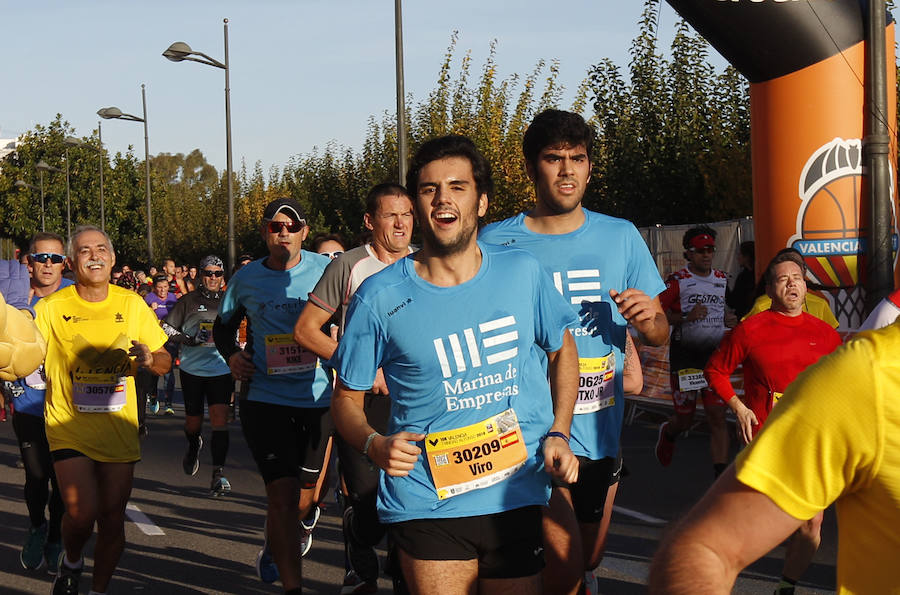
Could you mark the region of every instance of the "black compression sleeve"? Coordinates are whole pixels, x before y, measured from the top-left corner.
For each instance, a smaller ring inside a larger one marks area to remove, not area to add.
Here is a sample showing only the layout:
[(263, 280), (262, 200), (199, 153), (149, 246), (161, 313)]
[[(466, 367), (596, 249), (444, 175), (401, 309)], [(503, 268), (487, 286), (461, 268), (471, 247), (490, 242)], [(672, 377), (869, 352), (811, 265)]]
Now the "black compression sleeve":
[(216, 318), (213, 329), (213, 335), (216, 348), (225, 360), (227, 362), (232, 355), (240, 350), (237, 340), (237, 333), (246, 311), (243, 307), (235, 312), (228, 323), (223, 322), (220, 316)]

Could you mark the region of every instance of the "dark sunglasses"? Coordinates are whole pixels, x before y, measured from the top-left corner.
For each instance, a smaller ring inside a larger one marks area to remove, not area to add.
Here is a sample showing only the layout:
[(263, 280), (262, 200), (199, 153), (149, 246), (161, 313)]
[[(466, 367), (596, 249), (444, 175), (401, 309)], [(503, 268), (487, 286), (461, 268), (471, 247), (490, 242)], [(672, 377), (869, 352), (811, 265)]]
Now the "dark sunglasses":
[(334, 251), (332, 252), (323, 252), (319, 254), (327, 256), (331, 259), (334, 259), (345, 252), (341, 251)]
[(224, 271), (222, 270), (212, 270), (214, 271), (207, 270), (203, 270), (202, 272), (203, 276), (208, 277), (223, 277), (224, 275)]
[(46, 263), (48, 259), (54, 264), (60, 264), (64, 262), (65, 256), (60, 254), (54, 253), (30, 253), (30, 258), (34, 261), (41, 263)]
[(712, 246), (701, 248), (693, 248), (695, 247), (690, 248), (690, 251), (699, 254), (711, 254), (715, 253), (716, 249)]
[(285, 222), (283, 221), (271, 221), (267, 223), (267, 229), (269, 233), (280, 233), (285, 227), (289, 233), (294, 233), (299, 232), (306, 224), (305, 220), (300, 220), (298, 221)]

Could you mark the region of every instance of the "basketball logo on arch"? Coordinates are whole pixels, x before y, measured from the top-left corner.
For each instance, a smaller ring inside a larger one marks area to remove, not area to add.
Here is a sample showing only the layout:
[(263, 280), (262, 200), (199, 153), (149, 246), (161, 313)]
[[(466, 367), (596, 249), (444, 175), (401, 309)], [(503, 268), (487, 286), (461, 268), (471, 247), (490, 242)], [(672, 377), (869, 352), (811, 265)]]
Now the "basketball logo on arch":
[[(836, 138), (815, 151), (806, 162), (800, 176), (798, 192), (801, 203), (796, 219), (796, 231), (787, 244), (801, 252), (807, 265), (809, 280), (831, 289), (855, 287), (860, 284), (860, 275), (864, 273), (868, 231), (868, 209), (861, 195), (862, 179), (862, 144), (860, 140)], [(892, 250), (896, 260), (898, 239), (894, 209), (893, 188), (891, 184), (892, 224)]]

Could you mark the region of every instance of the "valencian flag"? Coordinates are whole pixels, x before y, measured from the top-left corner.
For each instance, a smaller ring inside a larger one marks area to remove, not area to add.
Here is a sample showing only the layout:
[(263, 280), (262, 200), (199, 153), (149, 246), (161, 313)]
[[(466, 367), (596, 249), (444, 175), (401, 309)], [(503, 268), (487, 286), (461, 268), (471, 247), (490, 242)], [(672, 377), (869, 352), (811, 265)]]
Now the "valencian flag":
[[(864, 34), (867, 4), (862, 0), (668, 0), (670, 5), (750, 81), (754, 216), (757, 262), (766, 264), (779, 249), (789, 246), (801, 251), (809, 268), (809, 280), (827, 289), (842, 328), (857, 328), (862, 319), (864, 295), (862, 289), (870, 212), (863, 190), (863, 145), (865, 118), (865, 49)], [(896, 136), (896, 73), (894, 55), (894, 25), (889, 16), (886, 33), (888, 104), (886, 119), (890, 133), (892, 235), (895, 263), (897, 250)]]

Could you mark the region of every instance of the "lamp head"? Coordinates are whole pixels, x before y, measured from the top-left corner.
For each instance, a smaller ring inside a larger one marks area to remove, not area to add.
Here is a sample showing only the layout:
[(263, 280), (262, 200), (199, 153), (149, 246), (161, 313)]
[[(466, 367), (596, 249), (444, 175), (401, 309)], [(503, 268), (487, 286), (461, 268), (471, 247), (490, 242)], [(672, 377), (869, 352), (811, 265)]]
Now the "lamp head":
[(35, 166), (36, 169), (46, 171), (55, 172), (59, 172), (63, 171), (58, 168), (48, 165), (44, 160), (40, 160)]
[(96, 112), (101, 118), (108, 119), (122, 118), (123, 112), (119, 108), (115, 107), (106, 107), (101, 109)]
[(169, 60), (175, 62), (179, 62), (183, 60), (188, 56), (194, 52), (188, 44), (184, 42), (175, 42), (169, 46), (169, 48), (161, 54)]

